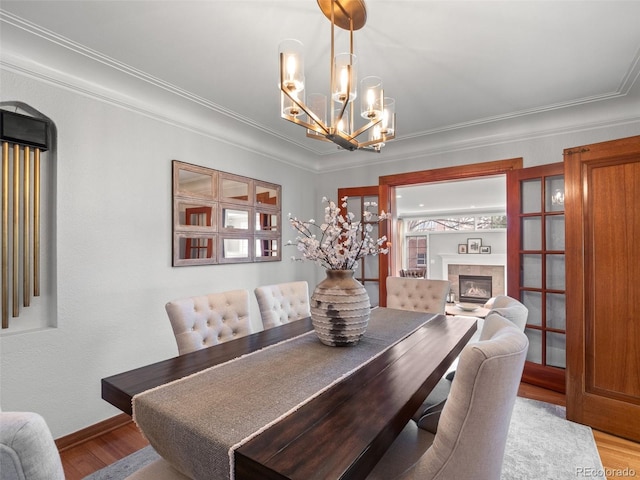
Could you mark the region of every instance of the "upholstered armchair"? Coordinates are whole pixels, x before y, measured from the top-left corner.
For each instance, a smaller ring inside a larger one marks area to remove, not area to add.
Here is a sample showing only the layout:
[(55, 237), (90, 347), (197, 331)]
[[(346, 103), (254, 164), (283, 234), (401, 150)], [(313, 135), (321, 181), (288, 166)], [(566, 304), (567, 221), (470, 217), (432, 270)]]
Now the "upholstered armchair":
[[(485, 320), (478, 318), (478, 331), (472, 338), (469, 343), (473, 343), (491, 338), (500, 324), (488, 319), (495, 314), (499, 315), (509, 321), (520, 331), (524, 331), (528, 316), (528, 309), (520, 302), (510, 297), (501, 295), (494, 298), (486, 308), (491, 308)], [(439, 382), (413, 417), (416, 421), (420, 420), (425, 428), (435, 433), (443, 409), (451, 389), (451, 383), (456, 373), (454, 368), (443, 378)]]
[(526, 306), (517, 300), (511, 297), (503, 295), (500, 295), (495, 297), (489, 308), (490, 308), (489, 314), (493, 313), (497, 313), (513, 323), (518, 328), (522, 331), (524, 331), (528, 318), (528, 310)]
[(387, 277), (386, 281), (387, 291), (387, 308), (445, 314), (446, 295), (449, 291), (450, 285), (448, 281), (417, 278), (397, 277)]
[(311, 316), (310, 307), (308, 283), (305, 281), (294, 282), (263, 286), (257, 287), (254, 291), (259, 308), (264, 328), (267, 329), (304, 318)]
[(65, 476), (58, 451), (51, 433), (45, 421), (39, 414), (31, 412), (0, 412), (0, 476), (2, 480), (64, 480)]
[(169, 302), (164, 306), (169, 317), (180, 355), (190, 352), (222, 343), (252, 333), (249, 314), (249, 294), (247, 290), (236, 290), (186, 298)]
[(424, 268), (417, 268), (415, 269), (404, 269), (400, 270), (400, 277), (420, 278), (424, 278), (426, 274), (426, 269)]
[(508, 320), (495, 313), (487, 318), (493, 332), (489, 339), (468, 345), (462, 351), (457, 372), (453, 381), (449, 399), (443, 409), (438, 430), (435, 434), (418, 427), (419, 422), (409, 421), (398, 437), (367, 478), (371, 480), (410, 479), (428, 480), (432, 479), (447, 480), (459, 479), (500, 480), (503, 459), (511, 416), (514, 405), (528, 347), (528, 338)]

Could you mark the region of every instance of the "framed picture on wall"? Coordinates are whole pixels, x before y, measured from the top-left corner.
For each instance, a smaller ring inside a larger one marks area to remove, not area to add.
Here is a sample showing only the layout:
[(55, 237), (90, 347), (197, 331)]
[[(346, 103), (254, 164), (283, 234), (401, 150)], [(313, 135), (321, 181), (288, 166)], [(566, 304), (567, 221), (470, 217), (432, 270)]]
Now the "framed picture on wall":
[(491, 252), (491, 247), (489, 246), (480, 246), (480, 253), (483, 254), (490, 254)]
[(466, 254), (467, 252), (467, 244), (458, 244), (458, 254)]
[(480, 249), (482, 241), (481, 238), (470, 238), (468, 239), (467, 240), (467, 253), (472, 254), (476, 254), (480, 253)]

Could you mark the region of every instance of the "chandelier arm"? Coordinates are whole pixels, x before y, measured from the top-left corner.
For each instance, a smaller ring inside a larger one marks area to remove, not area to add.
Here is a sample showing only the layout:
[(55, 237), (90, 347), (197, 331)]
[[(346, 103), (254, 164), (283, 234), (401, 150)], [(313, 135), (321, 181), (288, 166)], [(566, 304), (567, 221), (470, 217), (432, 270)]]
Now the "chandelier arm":
[[(373, 120), (366, 124), (352, 134), (352, 137), (355, 138), (367, 131), (376, 125), (378, 125), (382, 120), (383, 119), (379, 119), (377, 120)], [(376, 143), (375, 140), (374, 143)]]
[(285, 91), (282, 92), (286, 95), (308, 115), (313, 120), (313, 124), (299, 119), (294, 116), (288, 115), (281, 113), (281, 117), (292, 122), (306, 127), (323, 135), (328, 135), (330, 132), (330, 128), (325, 125), (308, 107), (292, 98), (292, 96)]
[(308, 129), (314, 131), (323, 136), (329, 135), (328, 131), (324, 130), (323, 128), (318, 126), (299, 119), (293, 116), (281, 115), (281, 119), (282, 118), (295, 124), (303, 126)]

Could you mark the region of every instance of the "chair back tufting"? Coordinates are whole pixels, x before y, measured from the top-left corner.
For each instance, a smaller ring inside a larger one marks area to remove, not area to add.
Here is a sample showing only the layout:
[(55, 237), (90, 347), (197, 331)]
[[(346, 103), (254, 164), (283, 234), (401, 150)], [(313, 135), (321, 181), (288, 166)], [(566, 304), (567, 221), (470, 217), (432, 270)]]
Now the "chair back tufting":
[(449, 291), (450, 285), (448, 281), (405, 277), (387, 277), (386, 281), (387, 291), (387, 308), (445, 314), (446, 295)]
[(264, 328), (267, 329), (304, 318), (310, 317), (310, 307), (308, 283), (305, 281), (300, 281), (257, 287), (254, 291), (258, 304)]
[(249, 314), (249, 294), (247, 290), (236, 290), (190, 297), (172, 301), (167, 303), (165, 308), (170, 320), (180, 355), (222, 343), (252, 333)]

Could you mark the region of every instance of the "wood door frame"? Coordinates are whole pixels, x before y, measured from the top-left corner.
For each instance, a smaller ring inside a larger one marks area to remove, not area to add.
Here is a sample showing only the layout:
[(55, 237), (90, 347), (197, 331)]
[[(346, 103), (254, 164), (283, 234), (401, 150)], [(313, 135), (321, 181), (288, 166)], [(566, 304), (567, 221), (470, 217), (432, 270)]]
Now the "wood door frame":
[[(523, 168), (523, 157), (509, 159), (433, 169), (388, 175), (379, 177), (380, 193), (379, 202), (388, 212), (395, 212), (395, 187), (451, 181), (504, 174), (510, 171)], [(382, 296), (382, 288), (386, 283), (386, 277), (396, 269), (395, 255), (386, 255), (384, 270), (382, 263), (380, 270), (380, 281), (381, 291), (380, 306), (386, 306), (386, 295)], [(394, 223), (390, 221), (387, 224), (387, 237), (393, 242), (396, 232)]]

